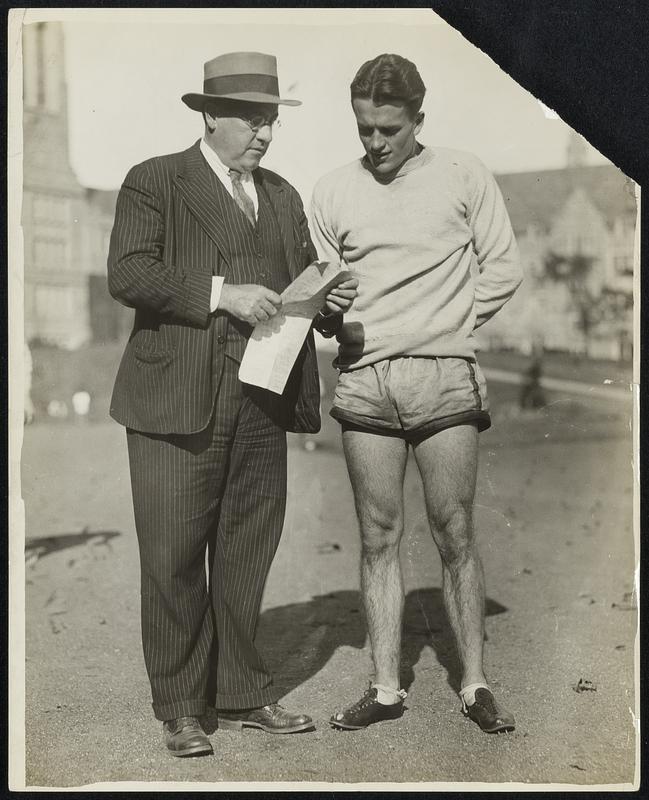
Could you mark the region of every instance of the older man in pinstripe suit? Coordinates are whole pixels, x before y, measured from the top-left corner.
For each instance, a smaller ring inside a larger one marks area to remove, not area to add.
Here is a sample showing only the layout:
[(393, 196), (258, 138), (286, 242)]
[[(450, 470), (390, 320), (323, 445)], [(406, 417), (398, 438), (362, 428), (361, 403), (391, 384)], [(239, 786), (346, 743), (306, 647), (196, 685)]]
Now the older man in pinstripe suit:
[[(110, 414), (126, 427), (135, 517), (141, 560), (141, 601), (143, 645), (155, 716), (162, 721), (168, 750), (179, 757), (213, 753), (200, 719), (210, 704), (218, 709), (218, 728), (234, 729), (251, 726), (273, 733), (290, 733), (313, 728), (312, 718), (284, 710), (254, 641), (262, 593), (283, 527), (286, 495), (286, 431), (313, 432), (319, 430), (319, 387), (313, 337), (310, 333), (282, 397), (238, 382), (238, 367), (253, 325), (274, 315), (281, 305), (280, 292), (316, 257), (299, 195), (284, 179), (258, 166), (270, 143), (279, 104), (298, 105), (297, 101), (280, 99), (275, 57), (257, 53), (230, 53), (205, 64), (203, 93), (182, 96), (187, 106), (203, 114), (205, 137), (185, 152), (151, 159), (130, 170), (119, 193), (108, 261), (109, 288), (115, 299), (135, 309), (135, 322), (117, 376)], [(326, 336), (335, 330), (357, 292), (355, 279), (333, 290), (314, 325)]]

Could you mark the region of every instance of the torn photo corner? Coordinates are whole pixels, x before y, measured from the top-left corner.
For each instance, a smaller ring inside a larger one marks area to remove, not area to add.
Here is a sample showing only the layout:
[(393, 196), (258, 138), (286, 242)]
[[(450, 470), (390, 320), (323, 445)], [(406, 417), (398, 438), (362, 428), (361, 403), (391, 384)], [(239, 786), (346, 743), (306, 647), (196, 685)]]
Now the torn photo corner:
[(278, 394), (283, 392), (288, 378), (316, 314), (323, 308), (327, 294), (334, 288), (352, 277), (350, 272), (339, 265), (321, 261), (313, 261), (282, 293), (282, 307), (274, 317), (255, 326), (248, 342), (239, 370), (239, 381), (266, 389)]

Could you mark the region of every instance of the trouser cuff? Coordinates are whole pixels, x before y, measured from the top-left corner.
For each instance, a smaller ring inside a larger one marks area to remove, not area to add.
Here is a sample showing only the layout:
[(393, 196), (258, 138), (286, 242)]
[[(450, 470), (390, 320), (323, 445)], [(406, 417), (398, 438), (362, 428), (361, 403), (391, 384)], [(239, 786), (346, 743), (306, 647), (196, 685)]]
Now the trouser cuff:
[(231, 694), (217, 693), (214, 702), (214, 707), (218, 710), (241, 710), (261, 707), (278, 701), (278, 693), (272, 686), (267, 688), (257, 690), (243, 694)]
[(173, 703), (165, 704), (160, 704), (152, 703), (155, 718), (161, 721), (165, 721), (185, 716), (200, 716), (206, 713), (207, 707), (207, 703), (205, 699), (187, 699), (183, 700), (179, 700)]

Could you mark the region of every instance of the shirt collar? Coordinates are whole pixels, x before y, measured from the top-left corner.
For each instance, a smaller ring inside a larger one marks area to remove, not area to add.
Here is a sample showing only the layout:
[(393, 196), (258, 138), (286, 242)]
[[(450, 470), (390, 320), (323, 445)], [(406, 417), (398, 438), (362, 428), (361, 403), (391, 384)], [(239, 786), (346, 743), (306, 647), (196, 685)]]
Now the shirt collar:
[[(200, 148), (201, 152), (214, 172), (220, 177), (222, 181), (230, 181), (229, 169), (221, 160), (216, 153), (207, 143), (204, 138), (200, 140)], [(251, 172), (243, 172), (241, 175), (242, 182), (247, 182), (253, 180)]]

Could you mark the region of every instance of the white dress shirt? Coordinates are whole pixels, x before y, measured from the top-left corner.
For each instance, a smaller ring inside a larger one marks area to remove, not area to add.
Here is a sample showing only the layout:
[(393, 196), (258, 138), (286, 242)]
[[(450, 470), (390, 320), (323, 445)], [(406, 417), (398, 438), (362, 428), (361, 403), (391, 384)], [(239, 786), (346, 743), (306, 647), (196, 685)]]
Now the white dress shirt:
[[(233, 197), (233, 189), (228, 167), (224, 164), (213, 149), (203, 139), (200, 143), (200, 149), (208, 164), (228, 193)], [(242, 172), (241, 177), (241, 185), (253, 203), (255, 213), (257, 217), (259, 201), (253, 177), (250, 172)], [(210, 300), (210, 312), (214, 312), (218, 306), (224, 280), (223, 276), (213, 276)]]

